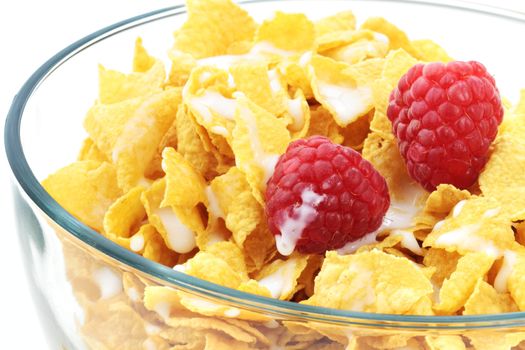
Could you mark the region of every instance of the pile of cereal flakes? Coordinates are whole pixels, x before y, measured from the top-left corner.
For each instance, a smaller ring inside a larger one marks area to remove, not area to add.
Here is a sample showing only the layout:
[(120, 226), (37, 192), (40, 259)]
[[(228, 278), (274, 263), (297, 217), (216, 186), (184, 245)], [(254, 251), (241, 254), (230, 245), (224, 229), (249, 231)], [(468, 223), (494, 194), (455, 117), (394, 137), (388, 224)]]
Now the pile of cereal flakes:
[[(383, 18), (368, 18), (357, 28), (353, 12), (345, 11), (312, 23), (304, 14), (278, 13), (259, 24), (230, 0), (188, 0), (188, 21), (174, 33), (175, 42), (169, 53), (172, 68), (167, 75), (164, 62), (148, 54), (140, 38), (136, 41), (132, 73), (126, 74), (99, 66), (99, 96), (83, 122), (89, 137), (84, 141), (77, 161), (49, 176), (42, 185), (67, 211), (96, 231), (125, 248), (175, 270), (237, 290), (282, 300), (338, 309), (404, 315), (471, 315), (525, 310), (525, 159), (525, 89), (517, 106), (505, 105), (505, 116), (489, 160), (476, 185), (465, 191), (443, 184), (430, 194), (411, 180), (401, 159), (386, 111), (389, 95), (402, 75), (417, 62), (451, 61), (445, 50), (430, 40), (410, 40), (405, 33)], [(115, 294), (91, 281), (98, 266), (88, 255), (71, 254), (64, 250), (72, 267), (67, 270), (80, 303), (88, 312), (82, 330), (92, 348), (136, 348), (137, 344), (154, 344), (156, 349), (255, 349), (277, 344), (290, 349), (356, 349), (397, 348), (458, 349), (473, 348), (508, 349), (525, 339), (525, 333), (490, 338), (480, 336), (465, 341), (458, 335), (438, 338), (403, 335), (371, 337), (338, 333), (327, 328), (289, 323), (281, 335), (270, 336), (272, 317), (207, 301), (168, 287), (148, 284), (130, 273), (119, 273), (124, 292)], [(324, 135), (336, 143), (357, 149), (387, 180), (392, 203), (376, 241), (364, 241), (322, 255), (279, 254), (264, 215), (264, 190), (277, 160), (291, 141), (313, 135)], [(93, 330), (101, 325), (112, 330), (102, 334)], [(129, 332), (125, 341), (114, 334)]]

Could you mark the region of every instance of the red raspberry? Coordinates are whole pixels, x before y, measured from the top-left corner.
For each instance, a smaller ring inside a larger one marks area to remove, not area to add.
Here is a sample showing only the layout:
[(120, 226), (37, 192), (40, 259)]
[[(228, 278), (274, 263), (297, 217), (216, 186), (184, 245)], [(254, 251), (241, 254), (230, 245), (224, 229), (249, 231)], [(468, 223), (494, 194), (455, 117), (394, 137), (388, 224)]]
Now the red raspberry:
[(389, 194), (385, 180), (367, 160), (363, 159), (359, 153), (350, 148), (335, 144), (325, 137), (314, 136), (309, 138), (297, 140), (290, 144), (285, 154), (281, 156), (269, 181), (266, 192), (266, 212), (269, 228), (276, 237), (279, 252), (284, 255), (290, 255), (294, 249), (302, 253), (323, 253), (328, 250), (338, 249), (347, 243), (358, 239), (368, 233), (378, 229), (390, 204)]
[(432, 191), (440, 184), (451, 184), (464, 190), (474, 184), (487, 161), (489, 148), (496, 135), (503, 116), (503, 110), (498, 90), (493, 78), (482, 64), (474, 61), (466, 62), (455, 61), (446, 64), (442, 63), (417, 64), (403, 76), (391, 94), (387, 114), (393, 126), (393, 131), (397, 138), (400, 152), (405, 161), (409, 174), (427, 190)]

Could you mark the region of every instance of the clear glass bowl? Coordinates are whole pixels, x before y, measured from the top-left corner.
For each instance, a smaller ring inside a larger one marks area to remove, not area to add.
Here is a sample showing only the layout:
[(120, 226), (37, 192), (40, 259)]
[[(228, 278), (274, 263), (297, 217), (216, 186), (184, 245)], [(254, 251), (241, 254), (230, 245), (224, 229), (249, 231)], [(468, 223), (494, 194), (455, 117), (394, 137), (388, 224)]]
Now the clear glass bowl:
[[(97, 63), (123, 70), (129, 64), (135, 37), (141, 36), (155, 56), (163, 58), (172, 41), (171, 32), (185, 21), (185, 7), (179, 6), (153, 12), (123, 21), (96, 32), (70, 45), (41, 66), (29, 79), (14, 99), (5, 127), (5, 144), (14, 179), (18, 229), (34, 296), (38, 302), (40, 316), (54, 348), (135, 349), (212, 349), (222, 347), (235, 349), (344, 349), (394, 348), (425, 349), (431, 341), (441, 341), (444, 349), (451, 348), (449, 335), (473, 348), (493, 349), (504, 336), (525, 330), (525, 312), (477, 316), (429, 317), (361, 313), (307, 306), (248, 294), (200, 280), (147, 260), (111, 242), (75, 219), (54, 201), (39, 184), (40, 180), (76, 158), (76, 152), (85, 135), (81, 121), (97, 94)], [(518, 43), (525, 30), (525, 14), (459, 2), (399, 1), (247, 1), (242, 4), (258, 20), (267, 17), (277, 10), (306, 13), (314, 19), (345, 9), (352, 9), (357, 17), (384, 16), (401, 27), (413, 38), (431, 38), (441, 44), (457, 59), (474, 59), (482, 61), (496, 77), (503, 95), (514, 101), (525, 84), (525, 46)], [(145, 286), (164, 286), (168, 294), (176, 290), (209, 310), (206, 314), (196, 314), (180, 308), (157, 304), (156, 311), (149, 311), (143, 306), (142, 293)]]

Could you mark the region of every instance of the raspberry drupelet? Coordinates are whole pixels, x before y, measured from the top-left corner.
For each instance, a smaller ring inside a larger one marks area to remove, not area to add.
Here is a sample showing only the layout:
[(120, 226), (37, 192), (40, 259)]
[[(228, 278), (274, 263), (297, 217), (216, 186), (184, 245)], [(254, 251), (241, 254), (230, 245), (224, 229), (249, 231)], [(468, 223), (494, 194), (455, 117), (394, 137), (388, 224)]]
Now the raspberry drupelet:
[(276, 165), (274, 173), (268, 182), (266, 193), (266, 212), (270, 230), (276, 237), (277, 248), (282, 255), (289, 255), (295, 250), (302, 253), (319, 253), (343, 247), (346, 243), (354, 241), (378, 229), (390, 204), (390, 200), (387, 185), (383, 177), (374, 169), (372, 165), (353, 149), (332, 143), (327, 137), (314, 136), (309, 138), (297, 140), (291, 143)]
[(410, 176), (430, 192), (440, 184), (451, 184), (461, 189), (468, 188), (474, 184), (488, 159), (489, 147), (497, 135), (498, 127), (503, 117), (503, 109), (495, 80), (481, 63), (473, 61), (467, 62), (454, 61), (446, 64), (442, 63), (417, 64), (402, 77), (390, 96), (387, 114), (398, 142), (398, 146)]

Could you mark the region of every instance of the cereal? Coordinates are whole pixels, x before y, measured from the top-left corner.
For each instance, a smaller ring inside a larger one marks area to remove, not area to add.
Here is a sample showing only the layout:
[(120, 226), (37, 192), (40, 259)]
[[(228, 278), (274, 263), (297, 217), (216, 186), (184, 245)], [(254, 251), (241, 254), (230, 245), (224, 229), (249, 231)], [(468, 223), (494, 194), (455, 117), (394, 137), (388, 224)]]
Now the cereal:
[(264, 204), (262, 194), (265, 189), (267, 180), (269, 179), (272, 173), (279, 156), (284, 152), (291, 139), (285, 123), (282, 119), (277, 118), (266, 111), (249, 100), (242, 94), (240, 94), (237, 101), (238, 105), (235, 116), (235, 127), (233, 131), (233, 137), (232, 146), (236, 159), (236, 165), (245, 173), (246, 178), (252, 189), (252, 193), (259, 203)]
[(478, 279), (483, 278), (494, 262), (494, 258), (481, 252), (477, 253), (469, 253), (459, 259), (455, 271), (451, 274), (449, 278), (445, 279), (439, 293), (439, 302), (435, 306), (435, 310), (441, 314), (452, 314), (461, 308), (465, 303), (473, 291)]
[(103, 220), (105, 213), (113, 202), (123, 193), (117, 185), (117, 181), (115, 168), (111, 163), (88, 160), (86, 161), (79, 161), (72, 164), (61, 169), (43, 181), (42, 185), (51, 195), (54, 199), (58, 202), (70, 213), (84, 223), (97, 231), (102, 232), (103, 228)]
[(481, 279), (479, 279), (474, 289), (474, 290), (465, 304), (463, 313), (464, 315), (485, 314), (490, 314), (510, 312), (514, 312), (519, 311), (517, 306), (508, 293), (499, 293), (488, 283)]
[[(431, 306), (430, 297), (433, 291), (431, 283), (418, 267), (405, 259), (393, 256), (379, 251), (374, 251), (341, 256), (334, 252), (328, 252), (320, 272), (317, 277), (313, 296), (304, 302), (304, 304), (330, 307), (349, 310), (360, 311), (405, 314), (419, 302), (428, 300), (427, 306)], [(427, 307), (426, 312), (432, 314), (431, 310)]]
[(172, 49), (180, 51), (190, 54), (197, 59), (206, 57), (226, 54), (228, 47), (240, 41), (252, 39), (255, 33), (256, 25), (252, 18), (243, 10), (237, 6), (230, 0), (213, 0), (209, 1), (197, 0), (187, 0), (188, 15), (188, 19), (180, 29), (175, 32), (175, 42)]
[(143, 191), (143, 187), (136, 187), (117, 199), (108, 209), (104, 217), (103, 224), (103, 234), (108, 238), (122, 246), (135, 251), (139, 251), (143, 249), (144, 243), (140, 244), (140, 247), (133, 247), (137, 249), (133, 249), (129, 246), (133, 244), (133, 236), (146, 216), (146, 212), (141, 201), (141, 196)]
[[(99, 96), (83, 120), (87, 136), (82, 143), (77, 161), (49, 176), (42, 184), (52, 197), (80, 221), (129, 251), (187, 275), (261, 297), (350, 311), (404, 315), (475, 315), (525, 311), (525, 200), (524, 180), (525, 90), (516, 106), (504, 99), (505, 117), (477, 183), (465, 190), (444, 183), (428, 193), (409, 177), (387, 114), (390, 94), (408, 69), (421, 62), (449, 62), (454, 60), (443, 47), (429, 39), (414, 40), (387, 19), (375, 17), (359, 22), (350, 10), (314, 21), (302, 14), (277, 12), (273, 16), (258, 23), (231, 0), (187, 0), (188, 19), (176, 33), (166, 61), (149, 54), (141, 37), (135, 41), (131, 73), (125, 73), (99, 66)], [(76, 252), (73, 244), (65, 242), (66, 270), (76, 298), (87, 314), (80, 330), (91, 348), (200, 349), (432, 349), (509, 349), (523, 343), (524, 333), (471, 332), (427, 333), (321, 323), (313, 319), (276, 321), (273, 311), (255, 312), (246, 304), (217, 299), (213, 291), (200, 291), (181, 281), (176, 287), (160, 286), (136, 272), (115, 270)], [(265, 191), (279, 158), (293, 141), (319, 134), (358, 152), (386, 179), (391, 203), (379, 229), (337, 250), (316, 255), (293, 252), (287, 257), (279, 253), (267, 220)]]
[(257, 30), (255, 41), (262, 46), (261, 50), (265, 52), (265, 46), (269, 44), (271, 48), (268, 52), (280, 54), (297, 54), (315, 49), (315, 30), (314, 25), (304, 14), (289, 14), (280, 12), (276, 12), (273, 18), (262, 23)]

